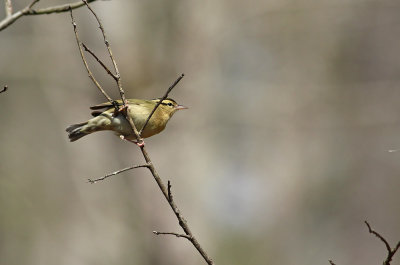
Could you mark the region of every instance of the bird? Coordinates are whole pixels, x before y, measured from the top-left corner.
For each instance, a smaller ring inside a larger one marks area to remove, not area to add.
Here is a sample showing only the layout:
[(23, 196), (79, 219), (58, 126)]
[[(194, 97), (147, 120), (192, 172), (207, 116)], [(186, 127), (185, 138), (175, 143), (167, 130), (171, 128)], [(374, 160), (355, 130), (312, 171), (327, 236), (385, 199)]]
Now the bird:
[[(170, 98), (162, 99), (162, 98), (148, 100), (140, 99), (127, 99), (127, 113), (132, 119), (139, 133), (142, 130), (140, 137), (143, 138), (147, 138), (159, 133), (165, 129), (167, 123), (176, 111), (184, 109), (187, 109), (187, 107), (180, 105), (174, 100)], [(122, 112), (123, 111), (117, 111), (115, 105), (110, 102), (106, 102), (89, 108), (94, 111), (90, 114), (94, 117), (85, 122), (71, 125), (66, 128), (70, 142), (73, 142), (85, 136), (95, 132), (108, 130), (112, 131), (121, 138), (135, 143), (139, 145), (136, 137), (129, 123)], [(143, 127), (149, 115), (150, 115), (154, 108), (161, 100), (161, 102), (143, 130)], [(123, 106), (122, 101), (120, 100), (115, 100), (116, 106)]]

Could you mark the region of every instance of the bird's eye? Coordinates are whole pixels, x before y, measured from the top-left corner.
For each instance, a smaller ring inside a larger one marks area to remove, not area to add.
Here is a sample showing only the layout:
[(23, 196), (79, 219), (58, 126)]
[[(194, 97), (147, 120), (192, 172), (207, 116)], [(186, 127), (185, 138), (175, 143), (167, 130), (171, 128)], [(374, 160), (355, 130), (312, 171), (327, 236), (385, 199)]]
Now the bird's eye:
[(173, 106), (173, 104), (171, 103), (166, 104), (169, 106)]

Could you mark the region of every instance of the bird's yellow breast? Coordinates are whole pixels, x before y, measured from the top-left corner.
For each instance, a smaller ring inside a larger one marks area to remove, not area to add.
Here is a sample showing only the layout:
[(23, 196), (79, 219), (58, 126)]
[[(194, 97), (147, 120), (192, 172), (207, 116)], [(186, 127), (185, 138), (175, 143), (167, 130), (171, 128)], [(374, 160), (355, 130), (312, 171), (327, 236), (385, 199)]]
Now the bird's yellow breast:
[[(154, 135), (159, 133), (165, 129), (167, 123), (170, 118), (169, 113), (166, 113), (162, 106), (159, 106), (152, 116), (142, 133), (141, 137), (146, 138)], [(146, 121), (152, 110), (145, 106), (133, 104), (129, 106), (129, 116), (131, 116), (134, 123), (138, 131), (142, 129)], [(136, 138), (132, 131), (128, 121), (127, 121), (122, 114), (118, 114), (118, 115), (112, 118), (112, 128), (117, 134), (122, 135), (129, 139), (135, 140)], [(109, 109), (111, 116), (114, 111), (113, 109)]]

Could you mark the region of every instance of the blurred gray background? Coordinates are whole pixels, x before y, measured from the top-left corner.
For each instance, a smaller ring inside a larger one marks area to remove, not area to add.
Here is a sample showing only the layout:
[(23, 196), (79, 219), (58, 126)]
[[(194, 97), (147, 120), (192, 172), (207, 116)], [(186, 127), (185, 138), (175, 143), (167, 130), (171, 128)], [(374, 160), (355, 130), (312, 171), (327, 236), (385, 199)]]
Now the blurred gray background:
[[(382, 264), (386, 251), (383, 244), (369, 233), (363, 223), (366, 219), (394, 245), (400, 238), (399, 184), (400, 152), (388, 152), (400, 147), (400, 2), (393, 0), (326, 0), (206, 1), (112, 0), (92, 3), (103, 22), (119, 66), (128, 98), (159, 98), (181, 72), (187, 74), (170, 96), (191, 109), (175, 114), (163, 133), (147, 140), (148, 151), (164, 181), (171, 180), (175, 199), (197, 238), (217, 264), (328, 264), (330, 258), (337, 264)], [(144, 161), (139, 150), (109, 133), (99, 133), (70, 144), (65, 129), (70, 124), (85, 121), (90, 116), (88, 107), (105, 101), (89, 79), (80, 58), (68, 13), (22, 18), (0, 33), (0, 86), (8, 84), (9, 90), (0, 97), (0, 263), (9, 265), (78, 264), (179, 264), (196, 265), (205, 264), (201, 257), (186, 240), (168, 236), (154, 236), (152, 230), (176, 232), (181, 231), (172, 212), (149, 173), (144, 169), (127, 172), (95, 185), (88, 184), (86, 180)], [(108, 58), (97, 24), (86, 8), (80, 8), (75, 14), (81, 39), (108, 63)], [(91, 58), (90, 64), (96, 76), (112, 96), (119, 96), (114, 83)], [(42, 0), (36, 7), (45, 7), (66, 2)], [(14, 1), (14, 9), (19, 10), (31, 1)], [(398, 254), (392, 264), (400, 264)], [(1, 7), (0, 18), (5, 16)]]

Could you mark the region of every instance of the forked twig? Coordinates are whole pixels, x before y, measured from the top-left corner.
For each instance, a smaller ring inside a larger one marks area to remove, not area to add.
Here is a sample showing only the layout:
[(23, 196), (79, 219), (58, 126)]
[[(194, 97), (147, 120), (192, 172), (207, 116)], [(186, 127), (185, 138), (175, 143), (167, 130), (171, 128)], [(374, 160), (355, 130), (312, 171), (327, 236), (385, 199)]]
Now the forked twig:
[(391, 262), (393, 257), (397, 251), (400, 247), (400, 240), (397, 244), (393, 249), (391, 247), (387, 240), (381, 235), (377, 232), (372, 229), (370, 225), (367, 221), (365, 221), (363, 222), (367, 225), (369, 232), (370, 233), (374, 235), (378, 238), (385, 244), (387, 251), (388, 252), (387, 257), (383, 263), (383, 265), (390, 265)]
[(113, 104), (114, 101), (112, 99), (104, 90), (99, 83), (95, 78), (89, 67), (82, 49), (82, 43), (79, 38), (78, 34), (77, 27), (73, 14), (72, 9), (70, 9), (70, 14), (74, 31), (77, 43), (80, 53), (82, 59), (86, 69), (89, 75), (89, 77), (93, 82), (99, 90), (110, 103)]
[(95, 55), (93, 51), (91, 51), (82, 41), (82, 46), (84, 47), (85, 51), (89, 52), (96, 60), (106, 71), (113, 79), (117, 81), (117, 78), (105, 64)]
[(94, 16), (96, 19), (98, 23), (103, 36), (104, 42), (108, 51), (111, 61), (112, 61), (115, 72), (114, 79), (116, 80), (119, 90), (121, 98), (124, 104), (124, 106), (127, 104), (124, 91), (122, 88), (120, 75), (118, 67), (116, 61), (114, 57), (108, 40), (103, 26), (100, 20), (97, 15), (94, 11), (89, 5), (87, 0), (82, 0)]

